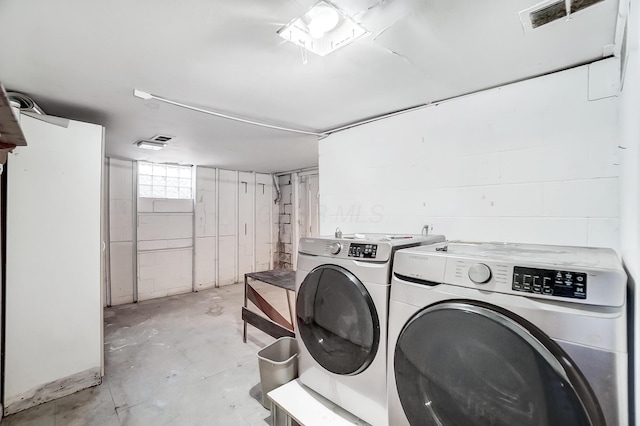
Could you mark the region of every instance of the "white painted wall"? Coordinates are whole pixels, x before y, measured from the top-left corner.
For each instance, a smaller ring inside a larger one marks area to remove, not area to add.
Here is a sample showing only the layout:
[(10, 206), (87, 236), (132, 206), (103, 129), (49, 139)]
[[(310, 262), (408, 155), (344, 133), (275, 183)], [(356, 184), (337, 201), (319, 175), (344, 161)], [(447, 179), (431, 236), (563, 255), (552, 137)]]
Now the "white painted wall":
[[(135, 164), (130, 161), (110, 159), (110, 185), (109, 190), (111, 251), (110, 262), (112, 305), (134, 301), (134, 277), (138, 274), (139, 300), (166, 296), (192, 290), (191, 276), (193, 264), (195, 260), (195, 291), (218, 286), (217, 268), (221, 270), (220, 285), (236, 283), (246, 271), (271, 269), (274, 249), (273, 240), (276, 236), (271, 227), (274, 194), (271, 174), (242, 172), (195, 167), (195, 213), (192, 200), (137, 199), (138, 219), (134, 221), (133, 216), (135, 189), (133, 183)], [(138, 268), (134, 271), (133, 246), (137, 240)], [(192, 254), (193, 234), (195, 230), (195, 254)], [(216, 256), (219, 248), (222, 257)], [(218, 243), (218, 227), (221, 237)], [(242, 182), (247, 182), (247, 193), (245, 187)]]
[(273, 177), (269, 174), (264, 174), (256, 173), (255, 204), (255, 271), (260, 271), (272, 269), (273, 260), (274, 246), (273, 242), (274, 236), (274, 228), (272, 225), (272, 220), (277, 221), (277, 208), (274, 203), (275, 197), (273, 186)]
[(219, 194), (218, 198), (219, 214), (219, 233), (218, 256), (219, 273), (218, 278), (218, 285), (226, 285), (238, 282), (237, 267), (237, 230), (238, 219), (237, 215), (238, 179), (238, 172), (220, 169), (218, 186)]
[(71, 121), (67, 129), (22, 115), (21, 125), (30, 146), (17, 148), (8, 161), (7, 220), (7, 258), (5, 376), (5, 412), (13, 412), (81, 389), (99, 383), (102, 347), (101, 258), (101, 212), (102, 126)]
[(137, 257), (138, 261), (138, 300), (145, 300), (192, 291), (193, 257), (193, 203), (191, 199), (185, 200), (144, 198), (138, 197)]
[(217, 219), (216, 186), (216, 170), (210, 168), (196, 167), (196, 200), (195, 223), (196, 228), (195, 265), (195, 289), (199, 290), (214, 287), (216, 282), (216, 253)]
[(298, 208), (298, 239), (310, 236), (315, 236), (319, 235), (319, 174), (311, 174), (299, 175)]
[(248, 172), (239, 172), (238, 193), (238, 277), (242, 278), (247, 273), (254, 271), (254, 242), (255, 228), (254, 224), (255, 216), (255, 211), (254, 207), (255, 201), (255, 174)]
[[(619, 217), (617, 131), (617, 97), (589, 101), (589, 65), (486, 91), (334, 134), (319, 143), (321, 211), (321, 234), (330, 234), (339, 226), (343, 232), (380, 232), (419, 233), (424, 224), (432, 224), (434, 233), (442, 233), (451, 239), (492, 240), (588, 246), (619, 247)], [(607, 95), (616, 93), (593, 80), (591, 85)]]
[(134, 197), (133, 179), (135, 170), (131, 161), (127, 161), (115, 159), (109, 159), (109, 217), (111, 304), (116, 305), (134, 302), (134, 293), (133, 289), (134, 273), (133, 251), (134, 243), (133, 215)]
[[(634, 355), (632, 360), (635, 364), (635, 401), (631, 401), (631, 407), (640, 407), (640, 350), (637, 338), (637, 332), (640, 328), (640, 318), (638, 314), (638, 307), (640, 303), (640, 292), (638, 292), (638, 284), (640, 277), (640, 118), (640, 1), (632, 0), (628, 26), (629, 30), (627, 42), (628, 54), (626, 61), (626, 70), (620, 102), (620, 146), (622, 169), (620, 191), (621, 209), (620, 213), (621, 225), (621, 249), (623, 261), (629, 277), (630, 293), (630, 298), (635, 314), (631, 323), (633, 328), (631, 345), (634, 350)], [(635, 420), (636, 424), (640, 424), (640, 410), (635, 409)]]

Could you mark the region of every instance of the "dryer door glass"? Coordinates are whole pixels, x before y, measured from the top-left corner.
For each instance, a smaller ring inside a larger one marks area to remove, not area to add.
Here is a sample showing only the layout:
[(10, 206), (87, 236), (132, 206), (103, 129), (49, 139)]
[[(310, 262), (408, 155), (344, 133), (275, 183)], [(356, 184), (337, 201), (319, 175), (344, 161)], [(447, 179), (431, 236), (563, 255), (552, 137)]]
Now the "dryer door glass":
[(347, 375), (357, 374), (365, 370), (373, 360), (377, 351), (380, 335), (380, 327), (377, 313), (372, 298), (362, 283), (349, 270), (333, 265), (322, 265), (311, 271), (305, 278), (298, 291), (296, 305), (297, 329), (307, 349), (314, 359), (325, 369), (336, 374)]
[(520, 317), (498, 307), (478, 302), (462, 301), (442, 303), (426, 308), (410, 319), (401, 332), (395, 348), (394, 368), (397, 392), (410, 425), (448, 425), (543, 426), (604, 425), (602, 412), (592, 391), (583, 376), (564, 351), (536, 327)]

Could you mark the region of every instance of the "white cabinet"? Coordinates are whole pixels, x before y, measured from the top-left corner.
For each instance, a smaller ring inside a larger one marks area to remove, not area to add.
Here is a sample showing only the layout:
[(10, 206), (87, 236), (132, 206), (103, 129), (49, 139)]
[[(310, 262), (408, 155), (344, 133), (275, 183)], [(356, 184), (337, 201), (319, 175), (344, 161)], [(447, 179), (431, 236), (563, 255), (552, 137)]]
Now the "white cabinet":
[(6, 321), (4, 403), (5, 414), (13, 413), (29, 407), (100, 383), (102, 358), (101, 245), (101, 186), (103, 159), (103, 127), (71, 120), (67, 129), (22, 115), (21, 125), (30, 146), (18, 149), (8, 158), (7, 215)]

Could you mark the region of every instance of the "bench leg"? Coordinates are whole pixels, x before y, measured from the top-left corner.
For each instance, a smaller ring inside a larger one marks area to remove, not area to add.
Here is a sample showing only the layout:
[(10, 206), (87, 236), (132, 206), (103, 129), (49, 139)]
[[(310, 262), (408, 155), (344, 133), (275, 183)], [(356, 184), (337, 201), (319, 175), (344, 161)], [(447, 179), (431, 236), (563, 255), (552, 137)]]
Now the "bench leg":
[[(244, 281), (244, 292), (243, 307), (246, 308), (247, 306), (247, 288), (248, 282), (247, 277), (245, 274)], [(245, 319), (243, 322), (243, 343), (246, 343), (247, 331), (247, 322)]]
[(289, 295), (290, 297), (290, 291), (285, 289), (285, 294), (287, 299), (288, 305), (289, 314), (292, 330), (295, 330), (295, 324), (293, 311), (293, 307)]

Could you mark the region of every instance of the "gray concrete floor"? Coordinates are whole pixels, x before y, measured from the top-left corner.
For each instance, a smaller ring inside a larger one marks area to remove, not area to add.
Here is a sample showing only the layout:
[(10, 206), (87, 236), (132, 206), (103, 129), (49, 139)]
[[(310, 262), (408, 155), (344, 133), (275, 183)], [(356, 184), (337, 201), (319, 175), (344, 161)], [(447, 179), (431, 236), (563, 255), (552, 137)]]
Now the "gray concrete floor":
[[(264, 426), (268, 424), (269, 411), (263, 408), (259, 401), (259, 373), (256, 352), (275, 340), (271, 337), (250, 326), (246, 345), (242, 340), (241, 310), (243, 293), (242, 283), (229, 286), (105, 309), (105, 374), (102, 385), (75, 393), (2, 419), (1, 426), (26, 425), (50, 426), (57, 425), (249, 425)], [(255, 283), (260, 292), (288, 318), (285, 290)]]

